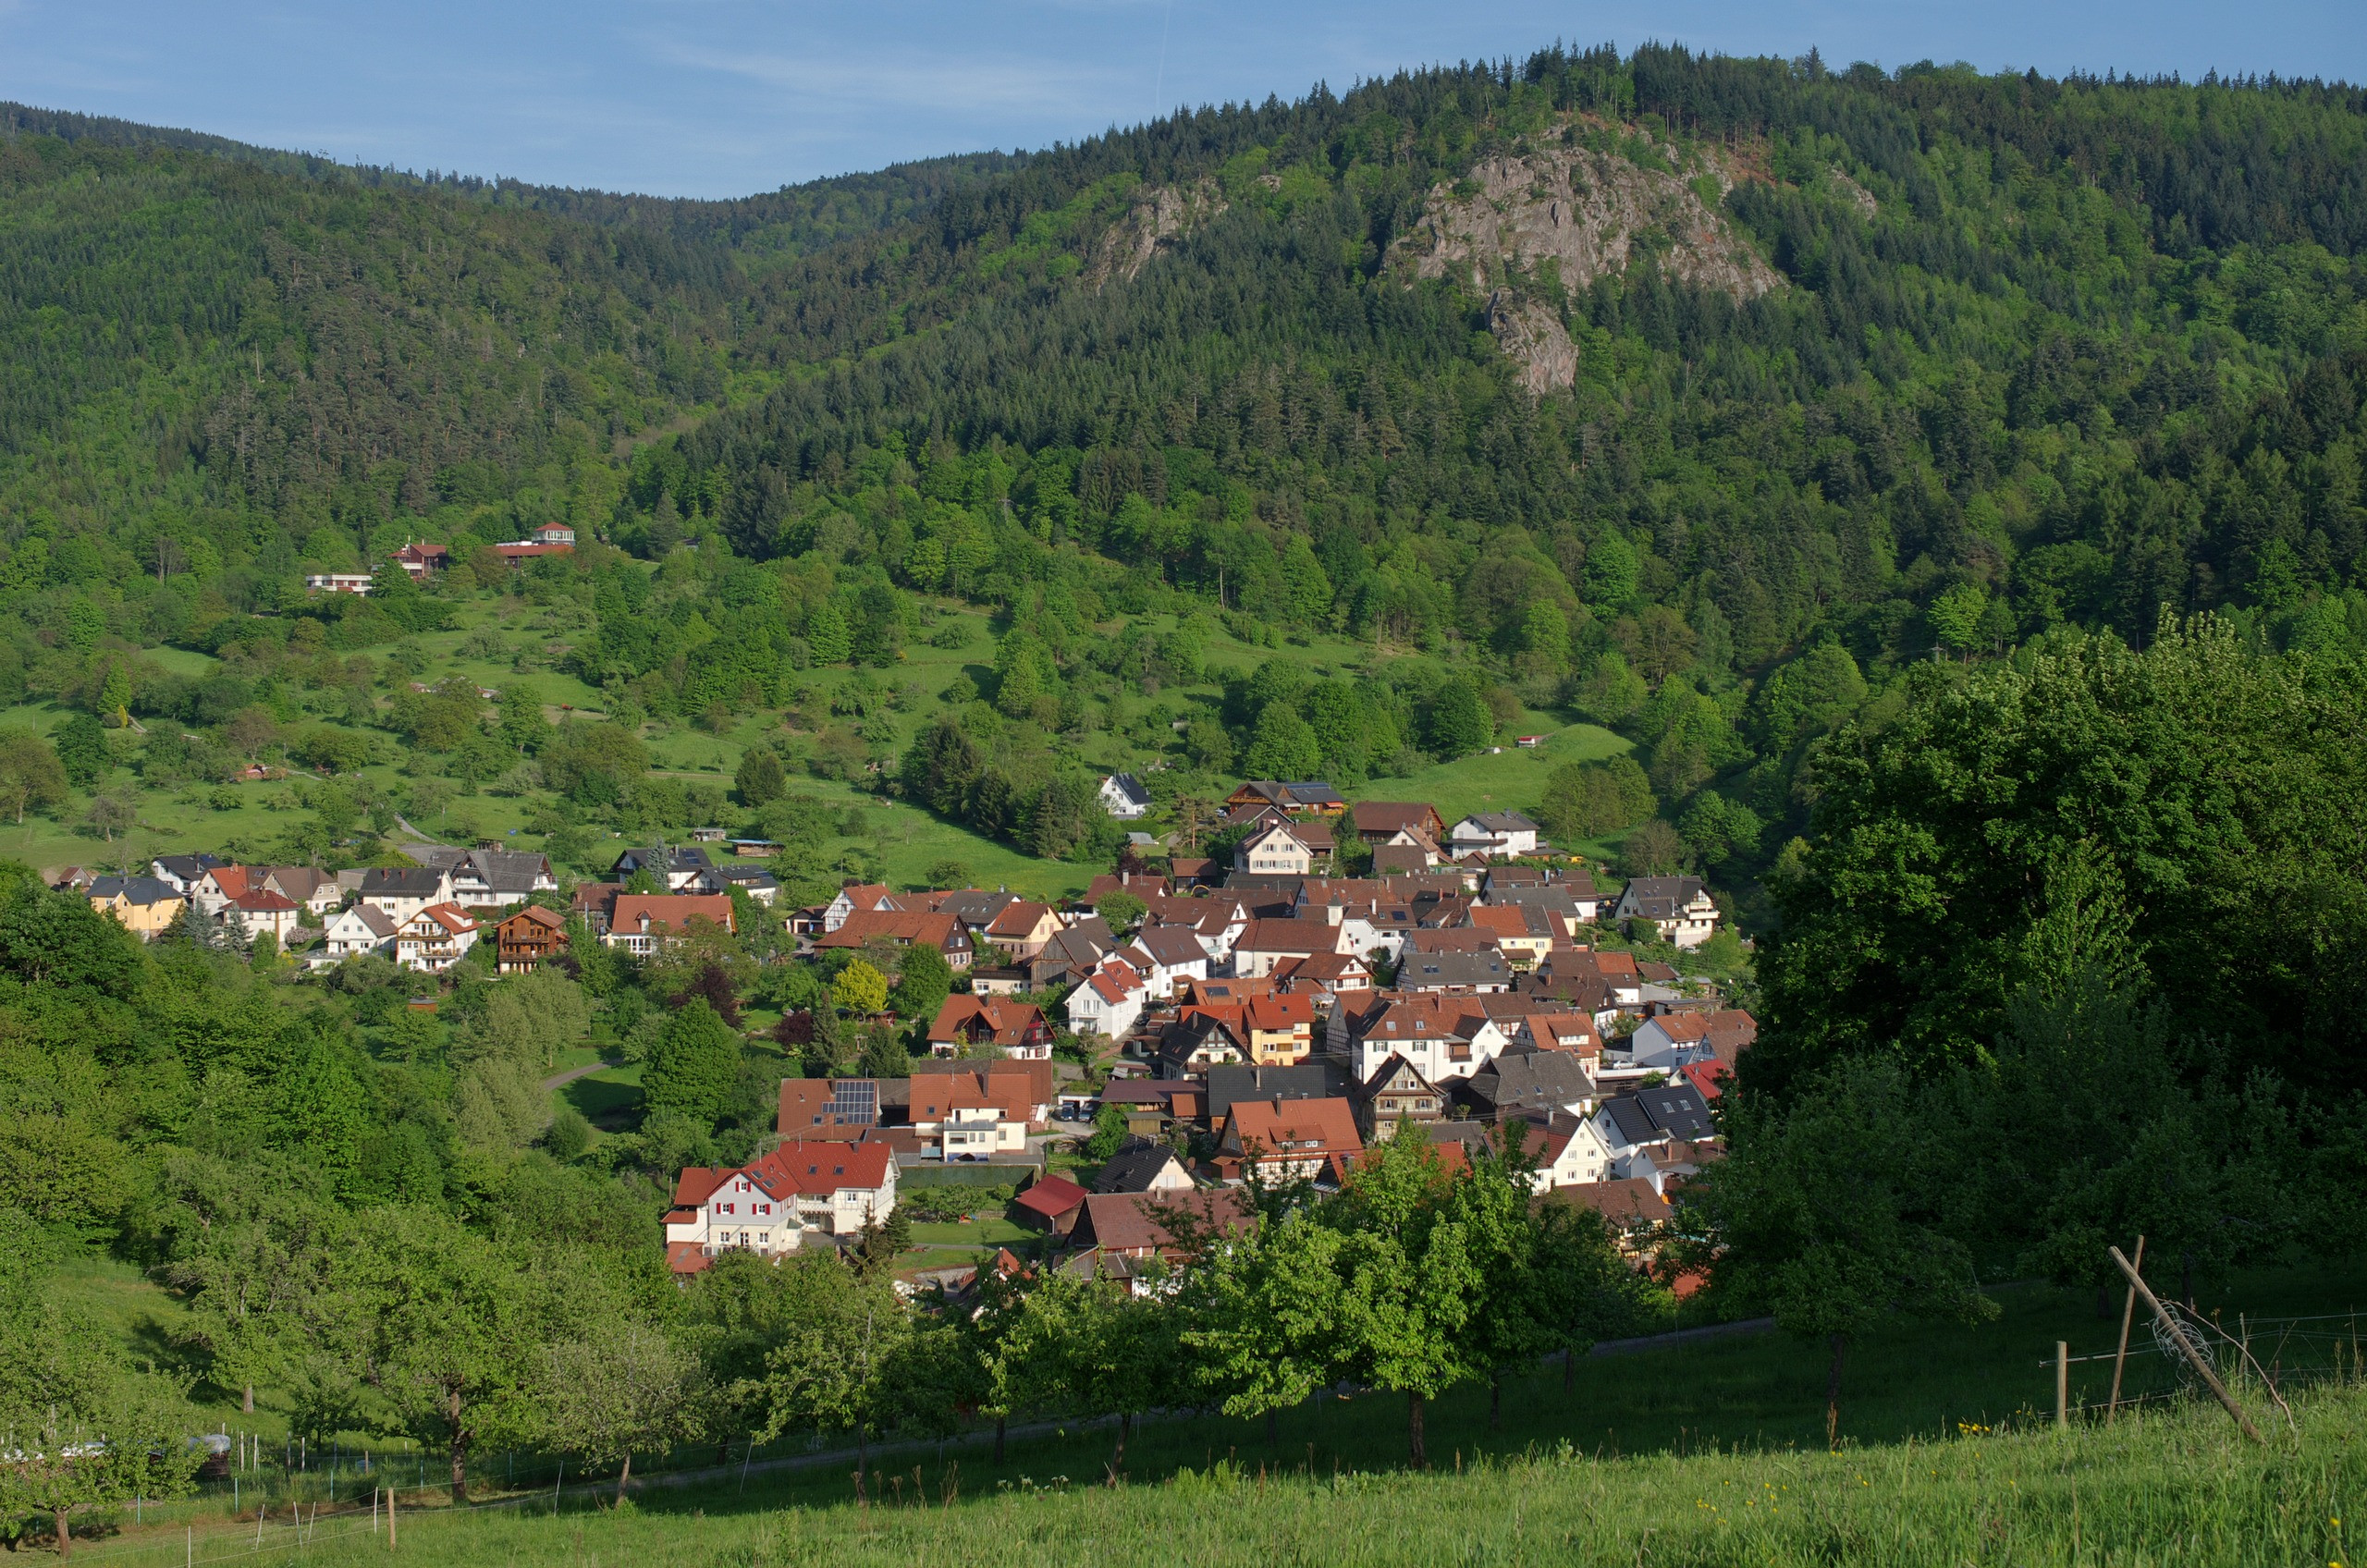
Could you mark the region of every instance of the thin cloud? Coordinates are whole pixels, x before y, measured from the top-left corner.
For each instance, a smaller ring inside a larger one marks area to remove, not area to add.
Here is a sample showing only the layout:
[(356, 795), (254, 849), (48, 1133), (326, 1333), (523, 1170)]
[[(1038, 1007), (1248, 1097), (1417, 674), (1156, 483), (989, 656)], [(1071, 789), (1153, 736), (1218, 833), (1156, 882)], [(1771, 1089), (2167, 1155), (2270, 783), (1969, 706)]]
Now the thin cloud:
[(1061, 99), (1103, 92), (1132, 80), (1121, 73), (1039, 59), (1004, 57), (930, 61), (901, 57), (894, 65), (851, 61), (841, 56), (791, 55), (688, 46), (679, 41), (655, 41), (652, 52), (676, 65), (742, 78), (766, 87), (795, 92), (801, 96), (863, 105), (965, 111), (1043, 108)]

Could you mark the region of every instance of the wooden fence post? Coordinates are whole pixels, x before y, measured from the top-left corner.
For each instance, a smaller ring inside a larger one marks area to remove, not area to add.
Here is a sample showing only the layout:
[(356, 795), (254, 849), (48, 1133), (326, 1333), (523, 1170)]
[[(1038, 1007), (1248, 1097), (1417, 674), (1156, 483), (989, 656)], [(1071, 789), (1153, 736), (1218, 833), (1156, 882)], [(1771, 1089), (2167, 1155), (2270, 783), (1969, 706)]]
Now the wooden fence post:
[(2117, 1247), (2110, 1247), (2110, 1256), (2179, 1346), (2191, 1366), (2250, 1439), (2264, 1444), (2264, 1439), (2226, 1390), (2204, 1356), (2195, 1348)]
[[(2113, 1425), (2116, 1418), (2116, 1409), (2121, 1389), (2128, 1336), (2137, 1292), (2132, 1285), (2126, 1293), (2107, 1415), (2107, 1426)], [(2141, 1269), (2146, 1238), (2141, 1233), (2137, 1242), (2133, 1267)]]
[(2068, 1341), (2057, 1341), (2055, 1364), (2055, 1425), (2058, 1430), (2067, 1428), (2068, 1395)]

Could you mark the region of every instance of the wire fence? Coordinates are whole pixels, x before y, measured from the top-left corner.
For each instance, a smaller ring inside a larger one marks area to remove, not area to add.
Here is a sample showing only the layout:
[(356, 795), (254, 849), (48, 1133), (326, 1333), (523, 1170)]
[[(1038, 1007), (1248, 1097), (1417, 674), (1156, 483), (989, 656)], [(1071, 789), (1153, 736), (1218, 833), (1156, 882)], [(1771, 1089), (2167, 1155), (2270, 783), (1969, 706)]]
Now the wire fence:
[[(2232, 1329), (2224, 1319), (2190, 1311), (2174, 1302), (2162, 1303), (2166, 1320), (2133, 1327), (2127, 1345), (2062, 1356), (2062, 1372), (2075, 1366), (2090, 1368), (2091, 1378), (2109, 1363), (2120, 1372), (2121, 1382), (2116, 1400), (2107, 1389), (2099, 1399), (2091, 1383), (2072, 1390), (2060, 1414), (2067, 1422), (2109, 1419), (2120, 1409), (2140, 1409), (2182, 1402), (2210, 1393), (2194, 1363), (2200, 1359), (2237, 1400), (2265, 1398), (2289, 1426), (2292, 1416), (2284, 1395), (2290, 1390), (2359, 1380), (2367, 1376), (2367, 1340), (2362, 1340), (2358, 1312), (2258, 1317), (2240, 1314)], [(2044, 1413), (2033, 1408), (2017, 1413), (2019, 1425), (2042, 1418)], [(2037, 1366), (2056, 1372), (2059, 1360), (2049, 1356)]]
[[(472, 1499), (463, 1513), (452, 1508), (449, 1460), (415, 1448), (308, 1450), (289, 1441), (276, 1453), (254, 1434), (230, 1432), (231, 1473), (202, 1484), (198, 1495), (167, 1502), (136, 1501), (76, 1542), (77, 1558), (118, 1564), (194, 1565), (288, 1551), (384, 1531), (383, 1499), (393, 1494), (401, 1522), (448, 1520), (499, 1511), (565, 1511), (570, 1499), (607, 1493), (615, 1482), (562, 1455), (505, 1451), (473, 1459), (464, 1468)], [(2124, 1354), (2116, 1342), (2030, 1364), (2049, 1378), (2079, 1368), (2062, 1414), (2067, 1422), (2092, 1423), (2211, 1397), (2179, 1339), (2186, 1341), (2239, 1402), (2271, 1402), (2289, 1424), (2285, 1395), (2300, 1388), (2367, 1380), (2367, 1342), (2358, 1312), (2254, 1317), (2241, 1315), (2233, 1326), (2164, 1302), (2175, 1329), (2133, 1328)], [(763, 1455), (765, 1468), (819, 1453), (828, 1445), (821, 1433), (759, 1446), (747, 1439), (681, 1449), (633, 1468), (636, 1487), (748, 1473)], [(2055, 1419), (2051, 1397), (1994, 1419), (1994, 1428), (2043, 1427)], [(2107, 1367), (2117, 1362), (2122, 1376), (2118, 1398), (2111, 1398)], [(1966, 1423), (1967, 1436), (1993, 1429)], [(138, 1534), (104, 1538), (128, 1525)]]

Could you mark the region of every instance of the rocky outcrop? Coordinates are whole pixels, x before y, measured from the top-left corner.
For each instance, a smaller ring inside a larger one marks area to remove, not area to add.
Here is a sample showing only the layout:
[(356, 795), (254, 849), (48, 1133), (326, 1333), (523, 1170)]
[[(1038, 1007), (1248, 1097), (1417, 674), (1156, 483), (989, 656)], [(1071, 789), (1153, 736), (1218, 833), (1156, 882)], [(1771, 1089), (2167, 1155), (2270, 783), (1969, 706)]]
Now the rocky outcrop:
[(1873, 195), (1838, 167), (1829, 170), (1827, 178), (1833, 190), (1846, 200), (1867, 220), (1872, 220), (1879, 209), (1879, 204)]
[(1098, 290), (1114, 278), (1130, 282), (1159, 250), (1171, 248), (1184, 237), (1225, 211), (1227, 204), (1213, 179), (1204, 178), (1188, 186), (1144, 186), (1135, 192), (1134, 204), (1126, 215), (1111, 225), (1096, 247), (1085, 276), (1088, 286)]
[[(1784, 281), (1727, 219), (1684, 178), (1564, 141), (1488, 159), (1459, 186), (1441, 185), (1432, 190), (1423, 216), (1397, 248), (1423, 277), (1454, 276), (1485, 292), (1507, 264), (1538, 279), (1549, 261), (1556, 264), (1564, 288), (1574, 292), (1606, 276), (1622, 272), (1644, 250), (1655, 252), (1663, 274), (1691, 287), (1721, 290), (1742, 301), (1784, 287)], [(1732, 182), (1723, 165), (1708, 157), (1699, 167), (1723, 191)]]
[(1545, 300), (1514, 295), (1501, 288), (1490, 296), (1487, 313), (1488, 326), (1502, 351), (1520, 365), (1520, 381), (1535, 397), (1552, 389), (1570, 390), (1575, 385), (1578, 353), (1555, 308)]

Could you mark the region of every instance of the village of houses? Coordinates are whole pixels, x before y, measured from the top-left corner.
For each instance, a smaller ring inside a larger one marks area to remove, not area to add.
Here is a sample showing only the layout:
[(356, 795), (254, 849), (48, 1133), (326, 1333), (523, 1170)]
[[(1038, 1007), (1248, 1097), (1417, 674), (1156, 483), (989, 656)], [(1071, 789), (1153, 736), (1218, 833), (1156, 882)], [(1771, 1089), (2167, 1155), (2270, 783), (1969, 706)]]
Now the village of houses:
[[(784, 1080), (775, 1144), (744, 1168), (682, 1170), (665, 1224), (667, 1261), (677, 1274), (695, 1273), (730, 1250), (779, 1257), (816, 1245), (848, 1245), (909, 1192), (983, 1164), (1018, 1191), (1010, 1210), (1063, 1266), (1128, 1280), (1185, 1262), (1159, 1216), (1187, 1200), (1216, 1223), (1246, 1222), (1247, 1173), (1337, 1185), (1374, 1144), (1411, 1121), (1450, 1163), (1518, 1137), (1539, 1189), (1600, 1210), (1639, 1259), (1649, 1256), (1675, 1187), (1720, 1152), (1711, 1108), (1757, 1024), (1706, 983), (1598, 941), (1607, 928), (1651, 932), (1681, 953), (1707, 942), (1723, 917), (1699, 878), (1639, 876), (1608, 898), (1582, 862), (1557, 852), (1521, 813), (1486, 813), (1449, 824), (1426, 802), (1346, 802), (1326, 784), (1249, 781), (1225, 802), (1238, 845), (1226, 864), (1178, 851), (1156, 872), (1136, 853), (1059, 907), (1002, 891), (846, 885), (828, 904), (789, 913), (798, 962), (932, 945), (956, 977), (908, 1077)], [(185, 918), (271, 937), (321, 968), (369, 952), (432, 976), (490, 940), (498, 975), (527, 973), (583, 936), (644, 957), (705, 921), (732, 929), (735, 889), (771, 908), (780, 887), (761, 864), (773, 846), (704, 834), (705, 843), (624, 851), (605, 881), (578, 884), (565, 899), (547, 860), (532, 853), (417, 846), (412, 866), (336, 872), (227, 864), (203, 853), (160, 856), (147, 876), (71, 877), (92, 905), (152, 939)], [(1103, 782), (1103, 805), (1123, 822), (1147, 815), (1142, 786), (1122, 773)], [(1119, 1113), (1126, 1136), (1110, 1158), (1080, 1165), (1081, 1134)], [(1337, 845), (1351, 834), (1370, 852), (1370, 876), (1330, 876)]]

